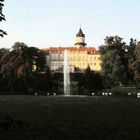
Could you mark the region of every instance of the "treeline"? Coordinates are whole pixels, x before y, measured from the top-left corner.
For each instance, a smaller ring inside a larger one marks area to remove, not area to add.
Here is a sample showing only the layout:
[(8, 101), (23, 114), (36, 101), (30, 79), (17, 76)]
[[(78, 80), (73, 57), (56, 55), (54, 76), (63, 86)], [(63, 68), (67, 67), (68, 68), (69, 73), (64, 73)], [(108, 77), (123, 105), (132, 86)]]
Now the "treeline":
[[(99, 53), (101, 54), (102, 64), (102, 69), (100, 73), (97, 73), (93, 71), (88, 67), (83, 74), (81, 74), (77, 80), (78, 82), (78, 88), (80, 93), (85, 89), (91, 91), (97, 91), (101, 89), (106, 89), (111, 88), (114, 86), (118, 86), (125, 85), (123, 86), (133, 85), (140, 89), (140, 42), (137, 42), (135, 39), (131, 38), (129, 44), (123, 41), (123, 38), (116, 36), (110, 36), (105, 38), (105, 42), (104, 45), (99, 46)], [(57, 80), (54, 77), (50, 72), (49, 68), (46, 65), (45, 54), (39, 49), (35, 47), (29, 47), (23, 43), (18, 42), (13, 45), (11, 49), (4, 48), (0, 49), (0, 92), (8, 91), (15, 92), (15, 91), (20, 92), (34, 91), (38, 90), (51, 91), (58, 86)], [(0, 0), (0, 22), (5, 21), (5, 16), (3, 13), (4, 0)], [(0, 38), (8, 34), (4, 30), (0, 29)]]
[(25, 94), (28, 90), (28, 92), (30, 91), (43, 90), (48, 91), (52, 90), (52, 81), (51, 74), (48, 67), (46, 65), (45, 54), (39, 49), (35, 47), (29, 47), (25, 44), (23, 43), (17, 42), (11, 47), (13, 48), (9, 49), (4, 48), (0, 49), (0, 91), (3, 92), (7, 91), (12, 93), (13, 92), (20, 92)]
[[(102, 70), (99, 72), (92, 71), (88, 65), (87, 69), (81, 74), (75, 74), (72, 80), (77, 82), (78, 94), (87, 93), (83, 91), (90, 91), (88, 92), (98, 91), (104, 89), (109, 89), (115, 86), (135, 86), (140, 89), (140, 43), (133, 39), (131, 39), (128, 45), (121, 37), (115, 36), (105, 37), (105, 44), (99, 47), (99, 52), (101, 56), (101, 62)], [(2, 48), (0, 50), (0, 92), (6, 92), (10, 93), (15, 92), (20, 92), (24, 94), (30, 92), (40, 91), (51, 92), (55, 90), (59, 89), (59, 83), (63, 81), (63, 75), (57, 77), (55, 74), (51, 73), (49, 68), (46, 64), (46, 60), (45, 53), (41, 50), (35, 47), (30, 47), (25, 44), (20, 42), (16, 42), (10, 49)]]

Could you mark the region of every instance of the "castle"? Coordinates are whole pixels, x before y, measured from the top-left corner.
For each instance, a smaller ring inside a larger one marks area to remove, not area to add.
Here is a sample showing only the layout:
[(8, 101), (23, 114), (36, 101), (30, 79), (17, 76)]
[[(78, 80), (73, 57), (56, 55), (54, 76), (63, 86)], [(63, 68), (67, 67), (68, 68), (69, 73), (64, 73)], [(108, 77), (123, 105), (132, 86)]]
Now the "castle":
[(64, 50), (67, 50), (68, 52), (69, 58), (69, 62), (70, 72), (75, 72), (75, 70), (78, 70), (82, 72), (84, 70), (89, 66), (92, 69), (90, 70), (99, 71), (101, 70), (101, 57), (98, 51), (93, 47), (87, 47), (87, 45), (85, 42), (85, 35), (82, 30), (81, 27), (76, 35), (76, 42), (73, 47), (52, 47), (43, 49), (46, 55), (46, 60), (47, 64), (49, 67), (51, 71), (56, 72), (61, 72), (63, 71), (64, 55)]

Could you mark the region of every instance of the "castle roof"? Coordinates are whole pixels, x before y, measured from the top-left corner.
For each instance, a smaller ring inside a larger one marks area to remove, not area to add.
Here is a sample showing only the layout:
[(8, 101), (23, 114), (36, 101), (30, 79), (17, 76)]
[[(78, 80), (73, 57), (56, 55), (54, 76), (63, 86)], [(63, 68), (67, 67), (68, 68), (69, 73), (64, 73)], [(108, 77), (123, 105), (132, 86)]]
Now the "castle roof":
[(52, 53), (63, 53), (65, 49), (66, 50), (67, 50), (71, 52), (73, 51), (78, 52), (84, 52), (84, 51), (88, 53), (89, 54), (93, 54), (97, 53), (96, 49), (93, 47), (86, 48), (88, 47), (83, 48), (69, 47), (49, 47), (51, 48), (46, 48), (42, 50), (47, 54)]
[(76, 37), (85, 37), (85, 33), (84, 35), (83, 32), (81, 28), (80, 27), (78, 34), (77, 32)]

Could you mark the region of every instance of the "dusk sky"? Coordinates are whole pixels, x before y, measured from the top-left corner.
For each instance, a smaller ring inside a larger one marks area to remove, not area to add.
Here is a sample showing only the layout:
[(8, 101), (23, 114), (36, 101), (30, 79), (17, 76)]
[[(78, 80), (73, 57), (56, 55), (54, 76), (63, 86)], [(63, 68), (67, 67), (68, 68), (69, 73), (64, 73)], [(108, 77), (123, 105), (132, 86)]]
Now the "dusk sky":
[(40, 48), (59, 46), (72, 46), (75, 42), (75, 36), (78, 31), (81, 23), (81, 27), (86, 37), (86, 41), (87, 45), (92, 46), (98, 47), (100, 45), (104, 43), (104, 37), (111, 35), (118, 35), (124, 38), (126, 42), (132, 37), (140, 41), (140, 20), (139, 16), (140, 12), (140, 0), (5, 0), (4, 4), (5, 4), (3, 11), (6, 17), (6, 22), (0, 22), (0, 28), (1, 28), (7, 31), (8, 35), (3, 38), (0, 38), (0, 48), (5, 47), (10, 47), (17, 41), (23, 42), (30, 46), (34, 46)]

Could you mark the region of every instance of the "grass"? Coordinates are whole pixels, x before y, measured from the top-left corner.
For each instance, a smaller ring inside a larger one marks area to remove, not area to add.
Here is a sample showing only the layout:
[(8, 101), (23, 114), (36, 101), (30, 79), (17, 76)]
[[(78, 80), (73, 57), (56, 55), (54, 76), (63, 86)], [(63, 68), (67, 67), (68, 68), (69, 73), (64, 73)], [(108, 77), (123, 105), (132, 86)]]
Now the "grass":
[[(124, 98), (109, 96), (111, 97), (102, 97), (104, 96), (96, 97), (64, 97), (56, 96), (58, 97), (48, 96), (16, 96), (0, 96), (0, 139), (3, 140), (7, 139), (22, 140), (60, 140), (70, 140), (68, 139), (75, 140), (135, 140), (140, 139), (140, 99), (134, 98), (130, 98), (124, 97)], [(12, 120), (13, 123), (8, 123)]]

